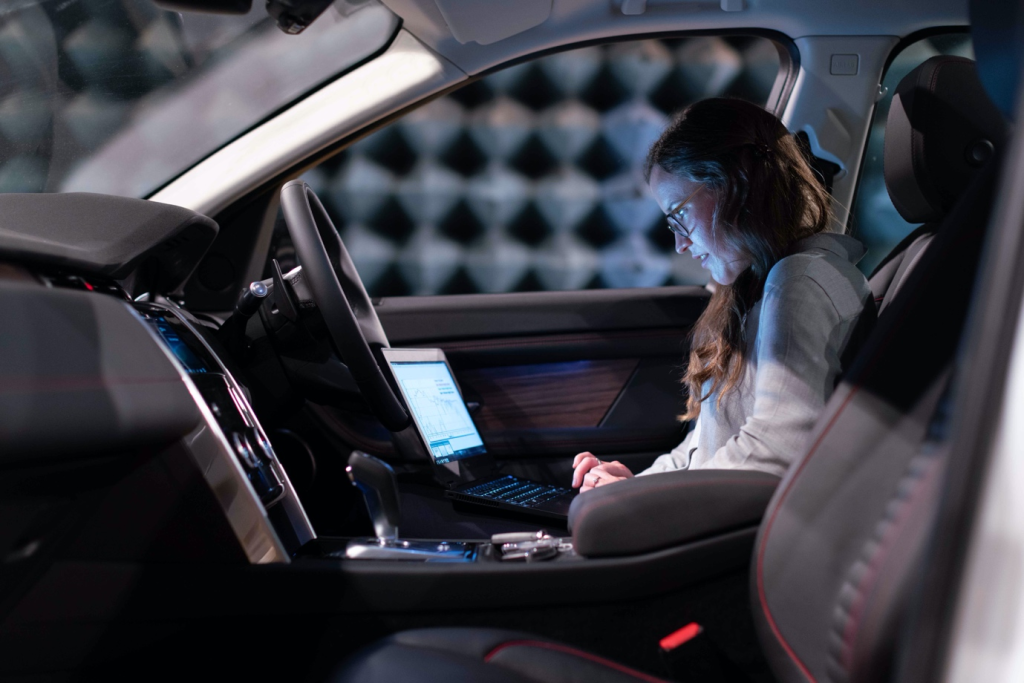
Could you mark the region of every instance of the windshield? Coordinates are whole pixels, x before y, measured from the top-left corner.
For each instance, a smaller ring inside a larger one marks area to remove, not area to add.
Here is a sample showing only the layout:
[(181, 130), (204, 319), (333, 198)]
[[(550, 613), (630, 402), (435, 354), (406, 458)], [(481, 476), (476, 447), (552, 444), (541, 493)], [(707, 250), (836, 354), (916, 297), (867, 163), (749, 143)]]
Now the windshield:
[(294, 37), (281, 32), (259, 7), (243, 17), (165, 12), (148, 0), (7, 0), (0, 8), (0, 192), (45, 192), (88, 191), (144, 198), (218, 148), (385, 46), (398, 28), (397, 18), (375, 0), (339, 0), (303, 33)]

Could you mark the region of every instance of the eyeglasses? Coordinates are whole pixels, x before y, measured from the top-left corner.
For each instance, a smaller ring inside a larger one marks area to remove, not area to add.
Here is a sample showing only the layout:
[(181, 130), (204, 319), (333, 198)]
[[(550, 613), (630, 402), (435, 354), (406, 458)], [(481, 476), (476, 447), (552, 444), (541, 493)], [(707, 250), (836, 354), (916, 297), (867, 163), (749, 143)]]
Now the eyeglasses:
[(686, 228), (682, 221), (682, 217), (688, 204), (696, 194), (702, 190), (705, 184), (701, 183), (694, 192), (678, 205), (676, 209), (666, 214), (667, 226), (670, 231), (674, 234), (689, 240), (693, 228)]

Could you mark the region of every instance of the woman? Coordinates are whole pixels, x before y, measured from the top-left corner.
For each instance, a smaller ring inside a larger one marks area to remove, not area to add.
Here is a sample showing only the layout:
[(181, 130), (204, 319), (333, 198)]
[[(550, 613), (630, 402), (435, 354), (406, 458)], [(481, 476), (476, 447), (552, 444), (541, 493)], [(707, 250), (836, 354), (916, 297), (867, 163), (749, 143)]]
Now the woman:
[[(675, 237), (676, 252), (698, 259), (716, 285), (710, 302), (693, 329), (690, 357), (684, 380), (690, 394), (682, 420), (696, 420), (695, 427), (675, 450), (658, 458), (642, 475), (678, 469), (756, 469), (781, 476), (800, 452), (842, 369), (840, 360), (871, 292), (855, 264), (865, 251), (854, 238), (828, 232), (832, 218), (828, 198), (790, 134), (775, 116), (745, 101), (717, 98), (695, 103), (675, 119), (649, 151), (644, 173)], [(620, 462), (603, 462), (588, 452), (575, 456), (573, 486), (585, 491), (634, 476)]]

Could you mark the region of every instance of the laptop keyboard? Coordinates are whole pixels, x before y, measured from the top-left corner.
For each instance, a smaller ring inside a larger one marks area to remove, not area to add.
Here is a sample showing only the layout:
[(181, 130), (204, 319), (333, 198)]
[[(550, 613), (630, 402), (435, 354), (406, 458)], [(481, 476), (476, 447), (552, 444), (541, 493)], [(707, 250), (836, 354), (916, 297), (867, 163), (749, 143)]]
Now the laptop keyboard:
[(540, 484), (519, 479), (508, 475), (464, 490), (463, 493), (486, 498), (528, 508), (533, 508), (543, 503), (568, 494), (569, 490), (564, 488)]

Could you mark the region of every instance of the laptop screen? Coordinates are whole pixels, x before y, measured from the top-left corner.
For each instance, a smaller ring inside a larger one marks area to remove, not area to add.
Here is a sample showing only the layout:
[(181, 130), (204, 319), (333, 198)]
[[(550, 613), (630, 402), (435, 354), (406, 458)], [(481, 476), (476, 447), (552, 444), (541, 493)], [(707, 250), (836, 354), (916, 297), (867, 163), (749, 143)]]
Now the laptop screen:
[(389, 361), (390, 365), (435, 463), (444, 464), (464, 458), (485, 453), (483, 442), (471, 418), (447, 364), (443, 361)]

